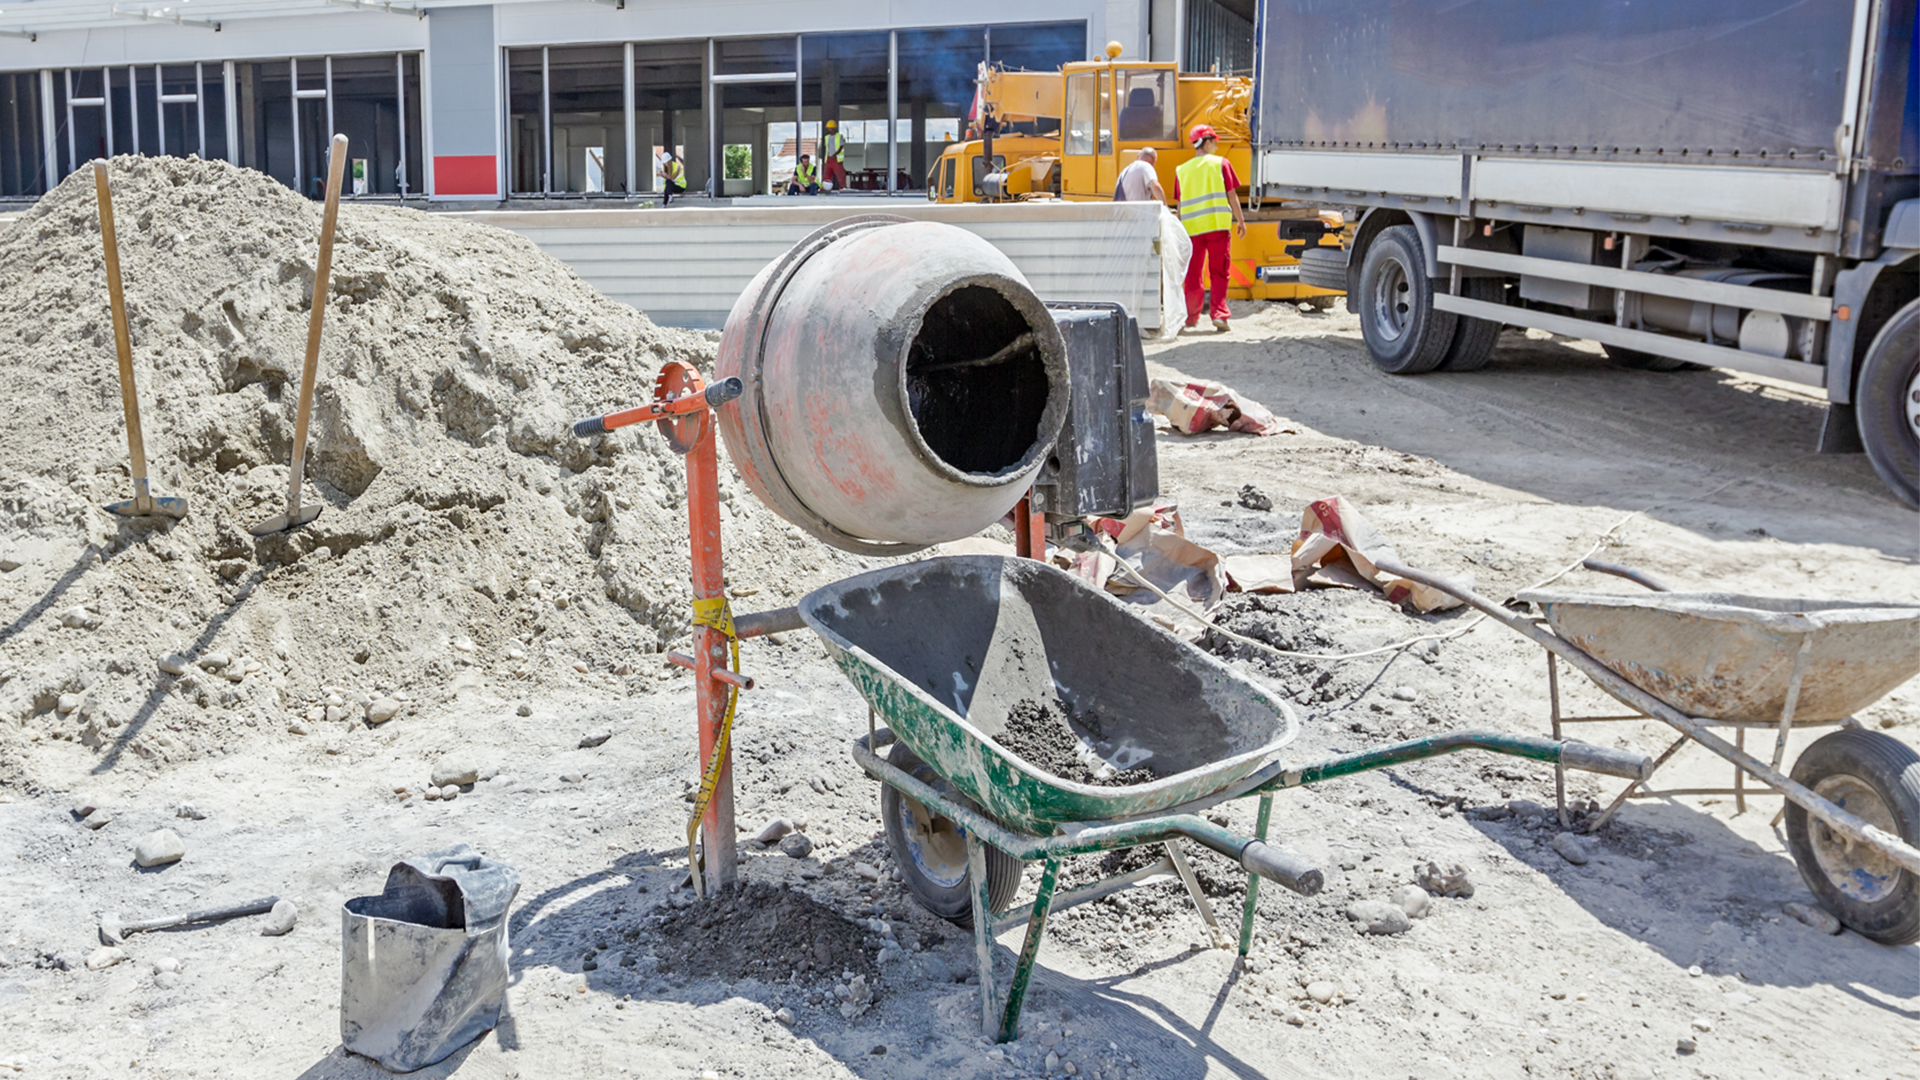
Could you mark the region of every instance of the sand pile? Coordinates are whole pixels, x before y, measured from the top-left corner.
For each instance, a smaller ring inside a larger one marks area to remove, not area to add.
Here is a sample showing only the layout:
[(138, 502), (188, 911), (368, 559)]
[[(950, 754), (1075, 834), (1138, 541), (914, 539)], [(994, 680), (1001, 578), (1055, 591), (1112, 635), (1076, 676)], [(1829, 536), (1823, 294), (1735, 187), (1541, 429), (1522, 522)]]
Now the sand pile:
[[(109, 516), (99, 506), (131, 494), (91, 170), (75, 173), (0, 236), (0, 397), (9, 409), (0, 448), (0, 675), (0, 782), (32, 778), (35, 755), (76, 755), (127, 768), (234, 748), (251, 732), (304, 728), (316, 744), (395, 707), (403, 717), (470, 688), (512, 697), (569, 686), (635, 694), (665, 675), (657, 653), (688, 623), (682, 465), (650, 425), (583, 443), (569, 434), (570, 419), (650, 397), (652, 376), (667, 358), (710, 366), (713, 336), (665, 329), (599, 294), (517, 235), (405, 209), (345, 206), (340, 217), (309, 457), (309, 495), (328, 507), (311, 527), (258, 541), (246, 529), (283, 508), (321, 209), (262, 175), (217, 162), (119, 157), (112, 165), (122, 259), (154, 492), (187, 497), (192, 515), (180, 523)], [(743, 610), (781, 601), (856, 566), (771, 516), (722, 468), (731, 581), (762, 590)]]

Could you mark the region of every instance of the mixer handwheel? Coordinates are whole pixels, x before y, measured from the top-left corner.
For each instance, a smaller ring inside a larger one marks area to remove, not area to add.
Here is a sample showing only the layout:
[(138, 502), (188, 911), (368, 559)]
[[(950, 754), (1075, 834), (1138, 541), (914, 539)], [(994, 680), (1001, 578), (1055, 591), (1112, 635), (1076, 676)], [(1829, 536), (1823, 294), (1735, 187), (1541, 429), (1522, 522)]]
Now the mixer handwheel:
[[(926, 910), (963, 928), (973, 926), (965, 831), (959, 825), (885, 783), (881, 791), (881, 811), (888, 847), (909, 891)], [(991, 911), (998, 913), (1010, 907), (1021, 882), (1023, 862), (993, 847), (985, 846)], [(957, 791), (902, 743), (895, 742), (888, 762), (957, 802), (973, 808), (975, 804)]]

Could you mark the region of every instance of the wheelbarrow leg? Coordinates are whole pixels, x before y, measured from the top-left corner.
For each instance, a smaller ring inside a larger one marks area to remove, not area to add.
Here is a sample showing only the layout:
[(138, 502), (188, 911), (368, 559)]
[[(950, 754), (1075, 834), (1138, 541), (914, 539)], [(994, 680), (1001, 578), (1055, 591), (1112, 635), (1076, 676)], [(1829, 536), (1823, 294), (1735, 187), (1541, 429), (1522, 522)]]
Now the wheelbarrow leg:
[(1060, 864), (1060, 859), (1049, 859), (1045, 863), (1022, 947), (1012, 978), (1003, 1015), (996, 1036), (996, 1042), (1010, 1042), (1017, 1038), (1019, 1017), (1031, 978), (1057, 882)]
[(1207, 927), (1213, 947), (1223, 949), (1227, 947), (1227, 941), (1209, 901), (1176, 840), (1164, 841), (1163, 846)]
[[(1238, 944), (1238, 954), (1243, 957), (1249, 953), (1256, 911), (1260, 880), (1258, 875), (1250, 872), (1243, 911)], [(1267, 839), (1273, 796), (1268, 793), (1261, 795), (1256, 828), (1256, 839), (1263, 842)]]
[[(1557, 657), (1549, 649), (1546, 653), (1547, 659), (1547, 670), (1550, 694), (1550, 723), (1552, 737), (1557, 741), (1562, 739), (1562, 717), (1557, 672)], [(1557, 760), (1554, 765), (1557, 815), (1561, 828), (1567, 828), (1570, 823), (1565, 801), (1565, 766)]]
[[(1603, 827), (1624, 804), (1636, 789), (1644, 785), (1648, 781), (1635, 781), (1628, 785), (1596, 820), (1586, 827), (1584, 831), (1591, 834)], [(1672, 744), (1655, 759), (1652, 768), (1648, 774), (1648, 779), (1682, 747), (1689, 741), (1689, 737), (1683, 735)]]
[(990, 1037), (996, 1034), (995, 1008), (997, 1000), (993, 976), (993, 918), (989, 896), (989, 884), (984, 843), (970, 832), (966, 836), (976, 958), (982, 1015), (982, 1032)]

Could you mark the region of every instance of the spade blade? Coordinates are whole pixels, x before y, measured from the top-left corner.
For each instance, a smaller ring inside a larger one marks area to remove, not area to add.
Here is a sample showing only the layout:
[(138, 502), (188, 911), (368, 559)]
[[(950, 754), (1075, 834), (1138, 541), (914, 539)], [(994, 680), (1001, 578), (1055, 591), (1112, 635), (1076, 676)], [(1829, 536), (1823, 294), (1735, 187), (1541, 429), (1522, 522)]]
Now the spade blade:
[(177, 520), (184, 519), (188, 513), (188, 505), (186, 499), (174, 497), (151, 497), (149, 506), (144, 509), (139, 506), (140, 500), (127, 500), (108, 504), (103, 509), (118, 516), (129, 517), (161, 516)]
[(310, 504), (295, 508), (292, 512), (276, 515), (252, 527), (249, 531), (253, 536), (262, 537), (294, 529), (314, 521), (322, 513), (323, 505)]

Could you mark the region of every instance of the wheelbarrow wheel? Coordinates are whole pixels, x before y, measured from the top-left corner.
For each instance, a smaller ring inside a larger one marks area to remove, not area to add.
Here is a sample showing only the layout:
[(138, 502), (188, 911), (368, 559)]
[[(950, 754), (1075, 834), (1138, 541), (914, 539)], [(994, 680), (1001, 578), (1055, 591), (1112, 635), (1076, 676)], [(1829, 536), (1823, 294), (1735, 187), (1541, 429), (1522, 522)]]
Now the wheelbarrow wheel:
[[(1785, 814), (1789, 848), (1803, 877), (1823, 907), (1836, 916), (1843, 925), (1876, 942), (1898, 946), (1920, 941), (1920, 879), (1887, 855), (1865, 845), (1851, 842), (1789, 801)], [(1920, 755), (1901, 741), (1880, 733), (1844, 728), (1816, 740), (1799, 756), (1792, 773), (1793, 779), (1865, 821), (1912, 844), (1920, 842)]]
[[(888, 847), (910, 893), (926, 910), (959, 926), (971, 929), (973, 918), (965, 831), (955, 822), (890, 786), (881, 784), (881, 811)], [(1018, 890), (1023, 870), (1022, 862), (989, 845), (985, 849), (991, 911), (998, 913), (1010, 906)], [(895, 742), (888, 762), (967, 808), (977, 809), (977, 805), (957, 791), (902, 743)]]

